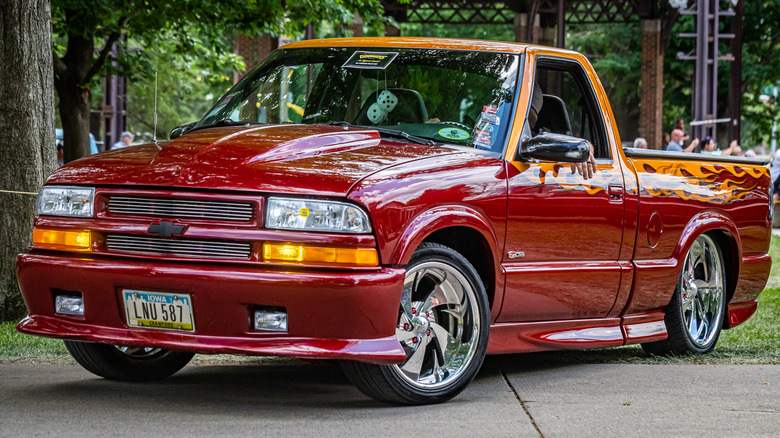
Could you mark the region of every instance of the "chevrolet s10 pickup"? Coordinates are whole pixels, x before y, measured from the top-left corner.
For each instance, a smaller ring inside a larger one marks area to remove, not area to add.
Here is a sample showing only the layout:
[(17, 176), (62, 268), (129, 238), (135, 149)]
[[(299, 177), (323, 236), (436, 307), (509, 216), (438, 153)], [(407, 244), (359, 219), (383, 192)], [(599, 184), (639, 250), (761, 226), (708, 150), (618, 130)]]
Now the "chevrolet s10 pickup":
[(200, 121), (174, 129), (170, 140), (120, 149), (73, 161), (52, 174), (38, 196), (32, 248), (17, 257), (18, 278), (29, 313), (18, 325), (19, 332), (62, 339), (75, 360), (92, 373), (111, 379), (142, 381), (164, 378), (182, 369), (195, 353), (286, 356), (340, 360), (346, 375), (364, 394), (379, 400), (405, 404), (441, 403), (462, 391), (478, 372), (485, 355), (640, 344), (651, 354), (705, 354), (714, 348), (721, 330), (737, 326), (753, 314), (770, 269), (770, 178), (765, 163), (755, 159), (623, 148), (603, 86), (586, 58), (575, 52), (524, 44), (445, 39), (361, 38), (297, 42), (277, 50), (229, 90)]

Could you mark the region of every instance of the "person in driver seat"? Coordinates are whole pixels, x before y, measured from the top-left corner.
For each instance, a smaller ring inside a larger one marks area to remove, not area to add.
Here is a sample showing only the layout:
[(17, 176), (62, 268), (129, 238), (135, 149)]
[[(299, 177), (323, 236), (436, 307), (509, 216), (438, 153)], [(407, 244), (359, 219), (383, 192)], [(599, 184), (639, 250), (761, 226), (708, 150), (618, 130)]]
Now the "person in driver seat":
[[(534, 83), (534, 86), (528, 114), (528, 121), (532, 135), (535, 136), (546, 132), (543, 127), (537, 127), (536, 124), (543, 106), (544, 98), (544, 93), (538, 83)], [(580, 173), (585, 180), (591, 179), (597, 170), (595, 158), (595, 151), (593, 145), (588, 142), (590, 149), (590, 158), (586, 162), (571, 163), (571, 170), (572, 174)]]

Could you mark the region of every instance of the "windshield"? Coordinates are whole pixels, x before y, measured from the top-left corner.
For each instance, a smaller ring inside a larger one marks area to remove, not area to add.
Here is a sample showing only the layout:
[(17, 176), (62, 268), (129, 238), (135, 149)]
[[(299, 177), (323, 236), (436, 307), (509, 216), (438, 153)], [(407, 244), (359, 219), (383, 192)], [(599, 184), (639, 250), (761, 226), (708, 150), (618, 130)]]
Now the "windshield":
[(519, 66), (519, 56), (513, 54), (427, 49), (333, 47), (279, 50), (235, 85), (198, 123), (195, 128), (237, 123), (260, 124), (325, 124), (336, 123), (388, 128), (383, 130), (382, 135), (397, 131), (441, 143), (452, 143), (500, 153), (510, 123)]

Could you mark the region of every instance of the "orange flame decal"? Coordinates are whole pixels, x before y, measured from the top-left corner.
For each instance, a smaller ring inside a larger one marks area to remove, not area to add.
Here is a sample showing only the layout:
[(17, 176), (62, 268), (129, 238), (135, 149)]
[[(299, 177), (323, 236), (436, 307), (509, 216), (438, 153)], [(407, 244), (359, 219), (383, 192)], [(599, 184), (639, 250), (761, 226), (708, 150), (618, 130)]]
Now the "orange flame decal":
[(565, 190), (573, 190), (584, 191), (591, 195), (606, 191), (608, 181), (598, 170), (591, 179), (584, 181), (578, 176), (571, 174), (570, 168), (556, 163), (539, 163), (537, 164), (532, 164), (529, 168), (522, 171), (519, 175), (515, 177), (523, 185), (528, 186), (549, 184), (553, 184)]
[(645, 170), (638, 173), (642, 190), (653, 196), (674, 196), (686, 200), (694, 200), (704, 202), (713, 202), (725, 204), (731, 203), (750, 195), (758, 187), (768, 190), (769, 169), (765, 166), (755, 166), (747, 167), (689, 161), (651, 160), (633, 159), (636, 168)]

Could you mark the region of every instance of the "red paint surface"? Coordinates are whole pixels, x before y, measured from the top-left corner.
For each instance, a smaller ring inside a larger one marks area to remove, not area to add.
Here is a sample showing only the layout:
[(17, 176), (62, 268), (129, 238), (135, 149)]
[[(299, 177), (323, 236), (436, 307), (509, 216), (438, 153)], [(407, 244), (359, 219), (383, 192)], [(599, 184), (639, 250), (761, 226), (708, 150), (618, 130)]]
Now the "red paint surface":
[[(379, 363), (398, 363), (404, 355), (394, 336), (404, 272), (403, 268), (421, 242), (446, 236), (467, 237), (475, 245), (460, 250), (478, 264), (491, 302), (490, 353), (612, 346), (663, 339), (659, 324), (679, 278), (680, 264), (692, 242), (703, 232), (714, 233), (726, 256), (730, 297), (729, 325), (733, 327), (750, 317), (769, 273), (768, 173), (763, 166), (627, 158), (623, 152), (612, 113), (596, 74), (581, 54), (518, 44), (410, 38), (333, 40), (293, 43), (287, 48), (335, 45), (433, 47), (527, 53), (523, 74), (530, 78), (537, 54), (581, 61), (593, 85), (603, 112), (612, 159), (600, 161), (596, 177), (587, 182), (560, 163), (528, 163), (516, 160), (532, 84), (523, 80), (504, 157), (490, 156), (463, 147), (415, 145), (383, 139), (373, 130), (317, 125), (294, 125), (214, 128), (195, 131), (170, 142), (126, 148), (78, 160), (56, 171), (46, 183), (97, 186), (96, 217), (92, 219), (38, 217), (35, 226), (58, 228), (90, 228), (99, 237), (93, 252), (85, 255), (36, 250), (20, 255), (16, 269), (30, 316), (19, 325), (20, 331), (51, 337), (216, 353), (275, 354), (308, 357), (347, 358)], [(186, 226), (183, 237), (252, 242), (252, 257), (240, 262), (108, 253), (103, 240), (107, 233), (143, 235), (160, 217), (110, 215), (106, 210), (107, 198), (116, 194), (152, 197), (246, 201), (252, 203), (256, 219), (243, 223), (165, 218)], [(264, 228), (263, 215), (267, 196), (319, 197), (356, 203), (368, 212), (374, 231), (369, 235), (279, 231)], [(197, 332), (183, 333), (126, 327), (120, 295), (122, 288), (192, 294)], [(259, 252), (266, 241), (377, 249), (381, 266), (373, 268), (298, 266), (264, 263)], [(289, 334), (256, 333), (249, 328), (253, 306), (284, 307), (289, 314)], [(53, 295), (59, 290), (83, 292), (87, 314), (82, 318), (56, 316), (53, 310)], [(610, 188), (624, 192), (620, 200), (609, 196)], [(525, 255), (509, 259), (509, 251)]]
[(728, 328), (733, 328), (749, 319), (755, 312), (757, 308), (757, 301), (751, 301), (743, 303), (729, 304), (727, 311), (727, 320)]

